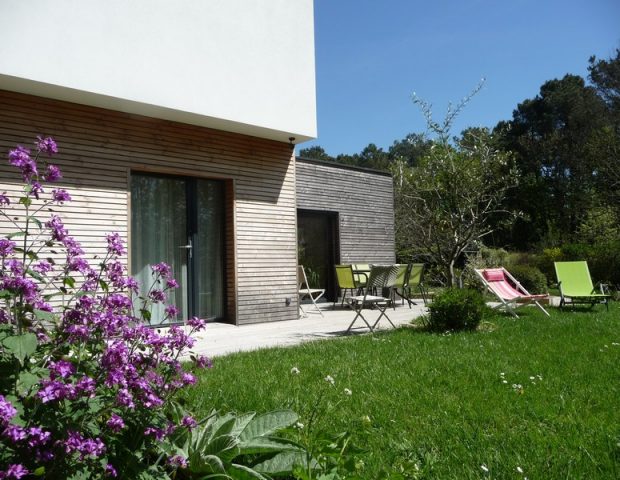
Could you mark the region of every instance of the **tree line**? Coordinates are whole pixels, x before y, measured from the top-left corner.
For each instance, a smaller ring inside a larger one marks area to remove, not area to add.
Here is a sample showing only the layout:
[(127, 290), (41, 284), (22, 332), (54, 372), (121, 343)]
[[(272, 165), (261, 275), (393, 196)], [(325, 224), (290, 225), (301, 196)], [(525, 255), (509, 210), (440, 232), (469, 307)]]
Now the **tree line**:
[[(414, 101), (425, 115), (430, 133), (411, 133), (385, 150), (371, 143), (359, 153), (330, 156), (319, 146), (302, 149), (299, 156), (389, 171), (394, 175), (395, 189), (397, 258), (405, 260), (416, 254), (429, 253), (437, 262), (437, 252), (451, 251), (453, 267), (465, 251), (483, 245), (518, 251), (537, 251), (569, 244), (597, 244), (608, 240), (620, 242), (618, 223), (620, 215), (620, 50), (616, 49), (615, 54), (607, 59), (589, 58), (587, 79), (572, 74), (544, 82), (537, 96), (517, 104), (510, 120), (502, 120), (493, 128), (469, 128), (452, 138), (449, 132), (453, 119), (472, 97), (468, 97), (441, 122), (434, 121), (428, 104), (414, 96)], [(446, 239), (457, 232), (459, 223), (471, 225), (473, 217), (480, 216), (475, 229), (459, 233), (460, 243), (433, 249), (431, 243), (443, 236), (436, 232), (447, 228)], [(423, 226), (434, 229), (437, 239), (430, 234), (423, 238), (411, 229)], [(439, 219), (411, 209), (438, 209), (446, 215)], [(430, 243), (419, 252), (411, 252), (412, 243)], [(445, 263), (445, 277), (450, 279), (449, 266)], [(472, 188), (478, 195), (466, 194)]]

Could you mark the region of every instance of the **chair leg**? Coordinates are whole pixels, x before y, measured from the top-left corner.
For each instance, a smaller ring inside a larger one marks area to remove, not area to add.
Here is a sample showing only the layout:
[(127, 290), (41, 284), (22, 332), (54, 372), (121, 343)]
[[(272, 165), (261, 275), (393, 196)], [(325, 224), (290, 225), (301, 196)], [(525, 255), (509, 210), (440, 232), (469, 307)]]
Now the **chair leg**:
[(360, 317), (363, 321), (368, 327), (371, 332), (373, 332), (373, 328), (368, 322), (365, 318), (362, 313), (362, 309), (358, 309), (360, 310), (356, 310), (357, 313), (355, 317), (349, 326), (346, 331), (346, 333), (349, 333), (352, 327), (359, 317)]
[(397, 328), (388, 316), (386, 312), (388, 307), (390, 306), (386, 305), (382, 308), (380, 307), (382, 306), (377, 305), (377, 307), (380, 311), (381, 313), (378, 318), (373, 325), (371, 331), (375, 331), (374, 330), (378, 324), (382, 317), (385, 317), (392, 326), (393, 328)]

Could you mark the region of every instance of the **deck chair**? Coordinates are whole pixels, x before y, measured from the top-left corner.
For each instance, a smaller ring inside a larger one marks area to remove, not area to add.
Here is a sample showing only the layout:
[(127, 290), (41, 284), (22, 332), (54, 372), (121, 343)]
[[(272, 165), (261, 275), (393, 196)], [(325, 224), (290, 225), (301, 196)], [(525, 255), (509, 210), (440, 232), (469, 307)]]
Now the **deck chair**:
[[(357, 281), (355, 277), (358, 276), (353, 273), (352, 265), (336, 265), (335, 268), (338, 285), (339, 289), (342, 293), (342, 298), (341, 307), (344, 306), (347, 290), (350, 290), (350, 297), (355, 293), (359, 294), (366, 282), (366, 278), (364, 278), (364, 282)], [(335, 309), (335, 306), (338, 295), (332, 304)]]
[(353, 268), (355, 281), (363, 288), (365, 288), (369, 274), (370, 274), (371, 266), (368, 264), (353, 264), (352, 267)]
[(482, 282), (486, 289), (490, 291), (499, 299), (500, 303), (496, 308), (502, 308), (506, 311), (512, 314), (515, 318), (519, 318), (515, 310), (517, 307), (530, 304), (534, 304), (544, 312), (547, 316), (551, 316), (547, 312), (538, 301), (549, 298), (547, 294), (531, 295), (507, 270), (503, 268), (481, 269), (475, 269), (476, 273)]
[[(355, 296), (350, 298), (349, 302), (356, 314), (353, 320), (346, 331), (350, 332), (356, 321), (360, 319), (364, 322), (372, 333), (381, 319), (385, 317), (392, 326), (396, 328), (394, 324), (388, 316), (386, 311), (392, 303), (392, 299), (381, 296), (371, 294), (374, 288), (378, 292), (382, 292), (386, 288), (392, 288), (395, 282), (399, 267), (397, 265), (383, 266), (379, 266), (373, 265), (370, 270), (364, 295)], [(377, 310), (381, 313), (372, 326), (362, 312), (366, 309), (372, 308)]]
[(305, 317), (307, 315), (302, 306), (302, 300), (309, 297), (315, 310), (322, 316), (324, 316), (316, 301), (324, 295), (326, 289), (320, 289), (310, 288), (304, 268), (302, 265), (298, 265), (298, 286), (299, 300), (298, 304), (301, 315)]
[(404, 293), (407, 282), (409, 276), (410, 268), (410, 264), (397, 264), (398, 268), (395, 281), (391, 289), (391, 295), (392, 305), (395, 310), (395, 305), (396, 295), (400, 296), (403, 300), (403, 304), (405, 298)]
[(414, 263), (410, 265), (407, 279), (401, 295), (405, 301), (407, 300), (409, 307), (416, 304), (413, 300), (414, 293), (416, 289), (420, 292), (424, 305), (427, 305), (427, 293), (422, 282), (423, 273), (426, 265), (422, 263)]
[(568, 304), (590, 304), (591, 307), (598, 303), (604, 303), (608, 311), (609, 300), (611, 296), (605, 292), (603, 284), (598, 284), (598, 290), (593, 286), (587, 262), (585, 261), (572, 261), (570, 262), (554, 262), (555, 269), (561, 296), (560, 307), (561, 308)]

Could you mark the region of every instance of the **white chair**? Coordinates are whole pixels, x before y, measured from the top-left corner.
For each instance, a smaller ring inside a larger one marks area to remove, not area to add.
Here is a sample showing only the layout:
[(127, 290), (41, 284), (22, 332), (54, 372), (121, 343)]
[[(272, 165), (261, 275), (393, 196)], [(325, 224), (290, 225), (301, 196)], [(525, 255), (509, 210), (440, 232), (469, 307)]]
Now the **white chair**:
[(304, 268), (302, 265), (298, 265), (298, 277), (299, 309), (302, 317), (307, 315), (302, 306), (302, 300), (306, 298), (310, 298), (312, 304), (318, 313), (322, 316), (324, 316), (316, 301), (324, 295), (325, 289), (310, 288)]

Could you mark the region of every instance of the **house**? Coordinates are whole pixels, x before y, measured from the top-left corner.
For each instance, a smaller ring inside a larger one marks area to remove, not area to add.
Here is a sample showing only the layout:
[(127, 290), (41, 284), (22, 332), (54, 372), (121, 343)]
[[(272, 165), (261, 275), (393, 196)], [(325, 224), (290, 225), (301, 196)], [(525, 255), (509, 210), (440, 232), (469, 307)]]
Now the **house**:
[[(105, 234), (116, 230), (130, 246), (126, 261), (131, 274), (147, 283), (150, 264), (162, 261), (171, 264), (180, 286), (172, 300), (180, 308), (179, 321), (192, 315), (239, 324), (296, 319), (297, 315), (297, 222), (296, 181), (302, 173), (296, 173), (294, 146), (316, 136), (313, 0), (222, 0), (169, 2), (164, 0), (77, 2), (67, 0), (11, 1), (0, 3), (3, 28), (0, 32), (0, 151), (5, 152), (42, 134), (56, 138), (61, 152), (56, 161), (63, 172), (62, 186), (70, 191), (74, 200), (62, 209), (62, 217), (71, 234), (81, 241), (92, 258), (105, 252)], [(4, 162), (0, 162), (0, 190), (16, 196), (20, 179)], [(10, 231), (9, 225), (0, 225), (0, 236)], [(316, 210), (315, 206), (302, 202), (302, 210)]]

